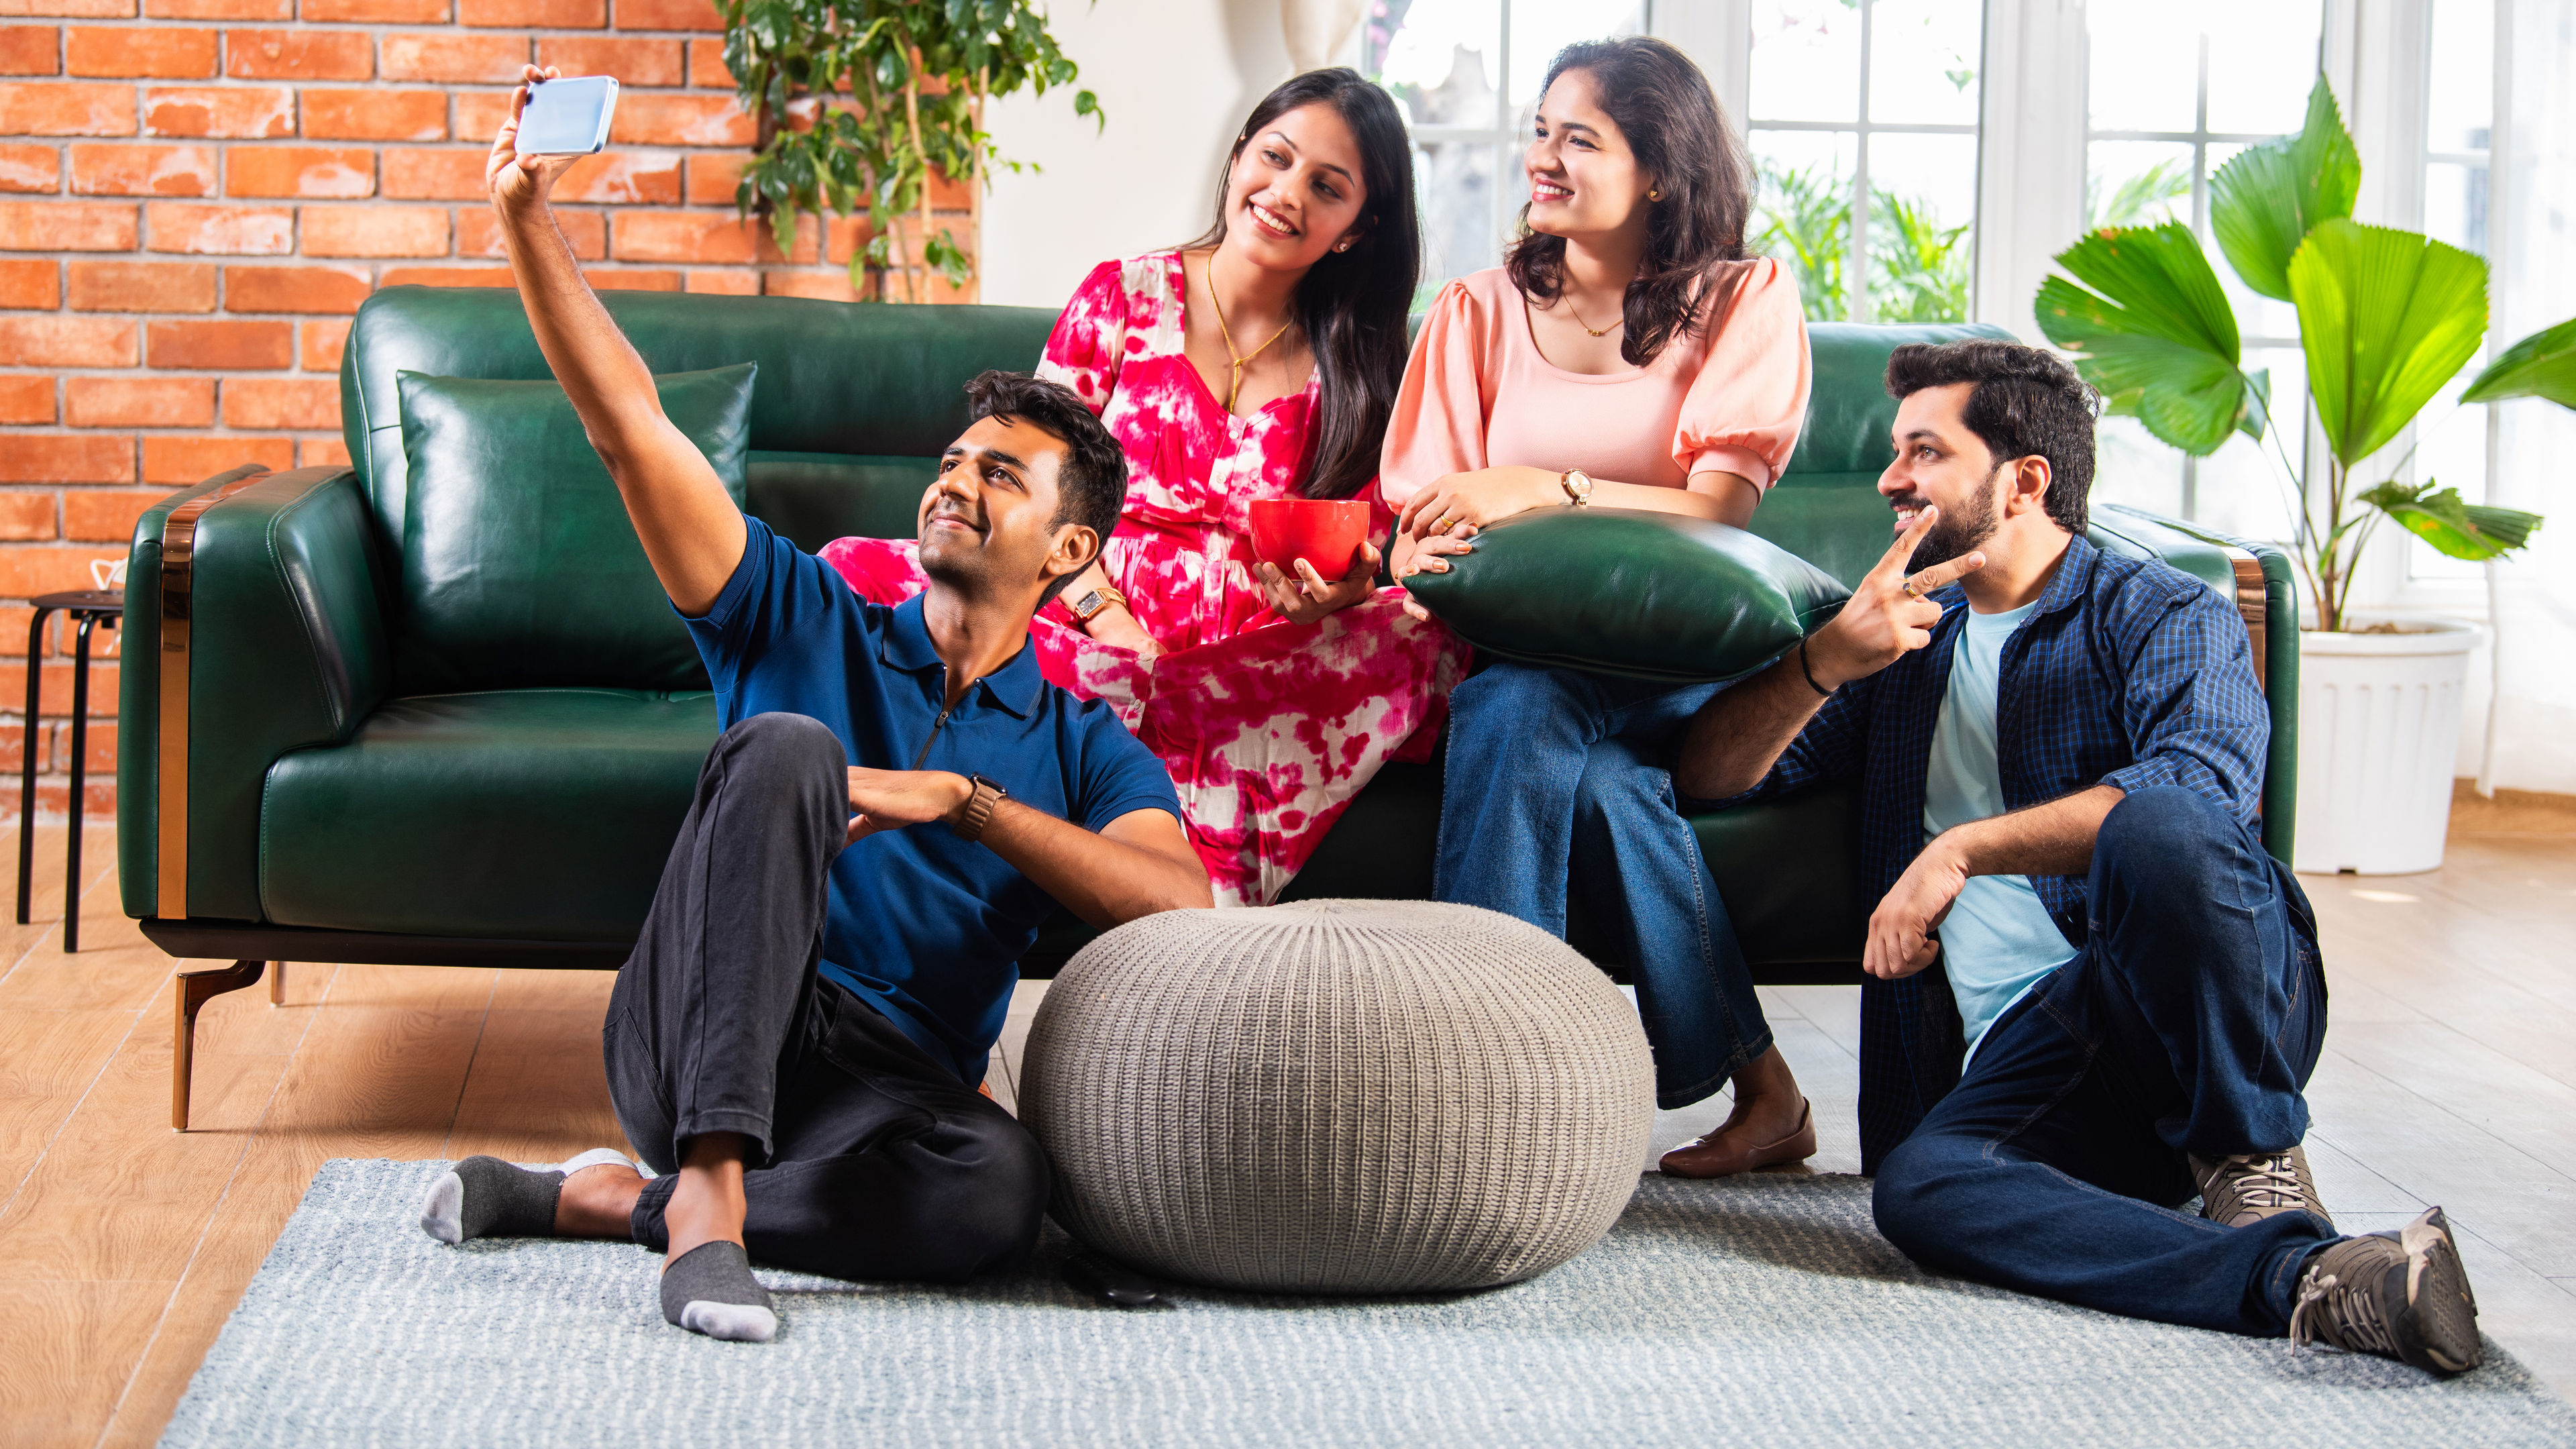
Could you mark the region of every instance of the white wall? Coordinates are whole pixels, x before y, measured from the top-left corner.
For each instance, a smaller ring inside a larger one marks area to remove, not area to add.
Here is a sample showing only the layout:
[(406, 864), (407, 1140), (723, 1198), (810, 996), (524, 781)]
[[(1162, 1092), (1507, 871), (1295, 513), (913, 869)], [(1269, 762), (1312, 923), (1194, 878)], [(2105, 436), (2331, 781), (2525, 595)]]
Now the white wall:
[(1215, 186), (1236, 129), (1262, 95), (1292, 73), (1276, 0), (1062, 0), (1050, 18), (1051, 31), (1082, 73), (1078, 85), (1097, 92), (1109, 120), (1102, 131), (1073, 116), (1071, 92), (1052, 88), (1043, 98), (1024, 94), (994, 105), (988, 123), (1004, 156), (1043, 167), (1040, 171), (996, 174), (984, 215), (983, 301), (1058, 308), (1094, 264), (1188, 241), (1212, 220)]

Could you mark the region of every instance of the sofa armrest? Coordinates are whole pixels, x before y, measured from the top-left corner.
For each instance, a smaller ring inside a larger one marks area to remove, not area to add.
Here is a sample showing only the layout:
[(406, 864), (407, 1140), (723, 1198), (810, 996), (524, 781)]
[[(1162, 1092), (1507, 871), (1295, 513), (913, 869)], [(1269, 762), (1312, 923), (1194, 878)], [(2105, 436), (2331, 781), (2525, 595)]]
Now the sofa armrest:
[(2261, 806), (2263, 843), (2284, 864), (2291, 860), (2296, 810), (2299, 707), (2300, 614), (2292, 561), (2279, 546), (2222, 535), (2195, 524), (2122, 505), (2106, 505), (2094, 510), (2093, 541), (2133, 556), (2156, 557), (2202, 579), (2234, 603), (2246, 625), (2258, 680), (2265, 691), (2271, 725)]
[(166, 498), (140, 519), (129, 556), (125, 653), (120, 711), (119, 842), (123, 901), (129, 916), (259, 920), (258, 832), (264, 780), (275, 759), (296, 748), (344, 742), (385, 695), (391, 678), (383, 569), (366, 497), (355, 473), (342, 466), (275, 473), (238, 469)]

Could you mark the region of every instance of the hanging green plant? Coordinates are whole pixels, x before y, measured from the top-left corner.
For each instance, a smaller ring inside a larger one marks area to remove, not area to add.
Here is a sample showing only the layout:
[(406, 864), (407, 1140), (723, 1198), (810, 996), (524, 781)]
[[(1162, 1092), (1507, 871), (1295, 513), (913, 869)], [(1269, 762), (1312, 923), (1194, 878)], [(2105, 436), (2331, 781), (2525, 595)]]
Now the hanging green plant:
[[(863, 295), (885, 296), (869, 286), (868, 272), (902, 279), (906, 300), (926, 301), (925, 269), (961, 286), (974, 274), (974, 258), (950, 230), (935, 224), (931, 203), (932, 173), (981, 189), (991, 167), (1026, 168), (1000, 155), (982, 124), (986, 99), (1073, 84), (1079, 71), (1049, 34), (1043, 10), (1025, 0), (719, 0), (726, 27), (724, 57), (758, 133), (735, 198), (742, 215), (766, 217), (782, 251), (793, 252), (800, 214), (866, 215), (870, 236), (849, 262), (851, 285)], [(1106, 120), (1092, 91), (1076, 90), (1072, 109), (1100, 124)]]

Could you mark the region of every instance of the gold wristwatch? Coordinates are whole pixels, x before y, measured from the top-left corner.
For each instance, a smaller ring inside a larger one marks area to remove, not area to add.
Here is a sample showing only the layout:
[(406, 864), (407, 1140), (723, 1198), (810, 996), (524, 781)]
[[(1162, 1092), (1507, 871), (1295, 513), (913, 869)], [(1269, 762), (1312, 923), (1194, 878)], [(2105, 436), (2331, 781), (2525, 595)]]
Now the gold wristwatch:
[(1104, 584), (1089, 591), (1079, 599), (1071, 601), (1068, 606), (1079, 622), (1086, 626), (1095, 618), (1113, 604), (1124, 606), (1127, 601), (1124, 595), (1116, 589)]
[(1587, 474), (1578, 469), (1564, 471), (1559, 482), (1568, 496), (1572, 507), (1586, 507), (1591, 504), (1595, 483)]
[(957, 837), (970, 843), (979, 839), (1000, 802), (1008, 796), (1006, 790), (996, 782), (978, 773), (969, 777), (974, 790), (951, 829)]

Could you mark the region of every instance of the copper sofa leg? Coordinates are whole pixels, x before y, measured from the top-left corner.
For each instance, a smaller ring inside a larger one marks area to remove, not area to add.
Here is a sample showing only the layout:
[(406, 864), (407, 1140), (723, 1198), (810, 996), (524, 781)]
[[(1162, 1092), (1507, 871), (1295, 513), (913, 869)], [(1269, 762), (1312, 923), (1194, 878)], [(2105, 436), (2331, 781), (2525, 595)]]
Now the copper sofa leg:
[(272, 1006), (284, 1005), (286, 963), (282, 961), (271, 961), (267, 963), (268, 969), (269, 1000)]
[(188, 1130), (194, 1029), (199, 1012), (206, 1002), (219, 995), (257, 985), (263, 973), (264, 963), (256, 960), (241, 960), (228, 967), (178, 973), (174, 982), (174, 1053), (172, 1095), (172, 1127), (179, 1131)]

